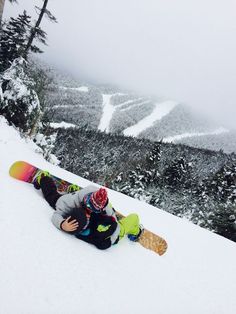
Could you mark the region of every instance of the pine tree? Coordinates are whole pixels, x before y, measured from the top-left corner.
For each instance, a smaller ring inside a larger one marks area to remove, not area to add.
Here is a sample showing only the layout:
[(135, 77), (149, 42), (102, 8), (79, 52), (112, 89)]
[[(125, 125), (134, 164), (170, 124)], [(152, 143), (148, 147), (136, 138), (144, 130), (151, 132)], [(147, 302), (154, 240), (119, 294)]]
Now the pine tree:
[(39, 12), (39, 16), (34, 26), (31, 25), (31, 18), (25, 11), (16, 18), (11, 17), (9, 21), (3, 23), (0, 34), (1, 38), (0, 57), (0, 72), (2, 72), (8, 68), (11, 64), (15, 58), (22, 57), (27, 59), (30, 52), (36, 53), (40, 53), (44, 52), (36, 45), (32, 43), (35, 40), (42, 44), (46, 45), (46, 32), (40, 28), (40, 24), (42, 20), (44, 13), (51, 21), (56, 22), (56, 18), (46, 8), (48, 0), (44, 0), (44, 3), (42, 9), (36, 6), (36, 8)]
[(46, 45), (46, 32), (41, 29), (40, 26), (41, 22), (45, 13), (49, 20), (53, 22), (57, 22), (56, 18), (52, 14), (47, 8), (48, 0), (44, 0), (44, 2), (42, 8), (37, 7), (39, 6), (34, 6), (39, 13), (39, 15), (34, 27), (31, 28), (30, 33), (23, 55), (24, 58), (27, 58), (29, 51), (36, 52), (36, 53), (43, 52), (37, 47), (32, 45), (32, 44), (35, 39), (39, 41), (43, 44)]
[(177, 159), (174, 162), (164, 170), (163, 177), (164, 183), (166, 183), (172, 188), (177, 189), (175, 188), (186, 187), (186, 185), (189, 189), (190, 180), (191, 176), (190, 174), (192, 165), (185, 160), (185, 158), (181, 157)]
[(14, 60), (22, 55), (29, 35), (30, 27), (30, 23), (31, 19), (29, 15), (24, 10), (23, 14), (19, 14), (17, 18), (10, 18), (9, 22), (4, 23), (1, 32), (1, 36), (0, 59), (0, 72), (2, 72), (8, 68)]
[(219, 234), (236, 242), (236, 205), (226, 205), (228, 206), (219, 205), (210, 215), (211, 223), (213, 230), (214, 231)]

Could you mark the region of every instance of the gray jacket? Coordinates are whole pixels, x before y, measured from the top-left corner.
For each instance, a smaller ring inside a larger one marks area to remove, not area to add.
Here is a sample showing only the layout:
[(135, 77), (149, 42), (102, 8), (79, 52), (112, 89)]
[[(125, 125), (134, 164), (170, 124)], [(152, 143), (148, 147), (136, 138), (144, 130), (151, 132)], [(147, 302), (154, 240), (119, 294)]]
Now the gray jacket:
[[(91, 185), (78, 191), (71, 193), (63, 195), (58, 199), (55, 206), (56, 210), (52, 216), (51, 220), (54, 225), (59, 229), (60, 229), (61, 224), (65, 219), (64, 217), (68, 214), (69, 214), (71, 210), (75, 208), (79, 208), (82, 201), (85, 195), (89, 193), (97, 191), (98, 189), (100, 189), (95, 186)], [(105, 214), (109, 216), (112, 216), (117, 220), (115, 213), (111, 205), (111, 204), (108, 203), (106, 207), (104, 209)], [(120, 231), (120, 227), (118, 223), (117, 222), (117, 227), (111, 237), (111, 243), (114, 243), (119, 235)]]

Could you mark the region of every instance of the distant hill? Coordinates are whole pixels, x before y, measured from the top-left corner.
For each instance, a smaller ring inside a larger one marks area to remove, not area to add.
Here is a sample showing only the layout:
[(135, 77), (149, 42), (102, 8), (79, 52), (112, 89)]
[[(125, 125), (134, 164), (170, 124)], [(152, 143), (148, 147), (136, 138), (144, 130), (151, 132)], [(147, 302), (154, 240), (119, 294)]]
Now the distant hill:
[(154, 141), (162, 140), (166, 142), (181, 143), (195, 147), (204, 148), (215, 150), (222, 150), (227, 153), (236, 152), (236, 130), (230, 130), (198, 114), (183, 104), (139, 94), (112, 86), (89, 84), (74, 79), (70, 76), (54, 71), (55, 87), (48, 95), (47, 103), (53, 122), (65, 122), (74, 124), (79, 127), (86, 127), (107, 132), (129, 135)]

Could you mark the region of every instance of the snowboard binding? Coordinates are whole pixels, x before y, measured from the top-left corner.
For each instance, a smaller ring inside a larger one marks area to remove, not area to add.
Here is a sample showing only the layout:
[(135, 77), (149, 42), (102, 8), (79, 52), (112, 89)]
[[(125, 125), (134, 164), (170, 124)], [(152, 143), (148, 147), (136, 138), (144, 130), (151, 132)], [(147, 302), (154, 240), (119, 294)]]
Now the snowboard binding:
[(140, 229), (138, 234), (137, 235), (129, 234), (128, 235), (128, 239), (133, 242), (137, 242), (144, 231), (144, 227), (141, 225), (140, 224), (139, 229)]
[(33, 181), (32, 182), (35, 188), (35, 189), (39, 190), (40, 188), (40, 184), (42, 177), (47, 177), (45, 176), (49, 177), (51, 176), (49, 172), (47, 171), (39, 170), (41, 171), (38, 171), (33, 179)]

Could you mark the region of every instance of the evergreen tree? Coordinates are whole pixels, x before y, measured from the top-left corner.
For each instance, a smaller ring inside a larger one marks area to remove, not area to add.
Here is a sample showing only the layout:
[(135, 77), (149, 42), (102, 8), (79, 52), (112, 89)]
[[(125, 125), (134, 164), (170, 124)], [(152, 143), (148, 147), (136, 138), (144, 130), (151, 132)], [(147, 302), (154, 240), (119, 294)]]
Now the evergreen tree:
[(172, 188), (177, 189), (175, 188), (186, 187), (190, 188), (189, 187), (191, 175), (190, 173), (192, 165), (185, 160), (185, 158), (181, 157), (177, 159), (174, 162), (164, 170), (163, 177), (164, 183), (166, 183)]
[(2, 72), (8, 68), (14, 60), (22, 55), (29, 35), (30, 27), (30, 23), (31, 19), (29, 15), (24, 10), (23, 14), (19, 14), (17, 18), (10, 18), (9, 22), (4, 23), (1, 32), (1, 36), (0, 59), (0, 72)]
[(45, 13), (49, 20), (53, 22), (57, 22), (56, 18), (52, 14), (47, 8), (48, 0), (43, 0), (44, 2), (42, 8), (37, 7), (39, 6), (34, 6), (39, 13), (38, 18), (34, 26), (35, 27), (32, 27), (30, 31), (30, 35), (26, 44), (23, 55), (24, 58), (27, 58), (29, 51), (32, 51), (37, 53), (42, 52), (39, 48), (33, 45), (32, 44), (35, 39), (42, 43), (42, 44), (46, 45), (46, 33), (40, 27), (41, 22)]
[(44, 52), (36, 45), (32, 43), (35, 40), (42, 44), (46, 45), (46, 32), (40, 28), (40, 24), (42, 20), (44, 14), (52, 21), (56, 22), (56, 18), (46, 8), (49, 0), (44, 0), (43, 8), (36, 7), (37, 11), (39, 11), (39, 16), (34, 26), (31, 25), (31, 18), (25, 11), (16, 18), (11, 17), (8, 21), (3, 24), (0, 35), (1, 36), (0, 59), (0, 72), (2, 72), (8, 68), (11, 64), (15, 58), (22, 57), (27, 59), (30, 52), (36, 53), (40, 53)]
[(210, 214), (211, 223), (213, 230), (214, 231), (219, 234), (236, 242), (236, 205), (230, 205), (226, 206), (220, 205)]

